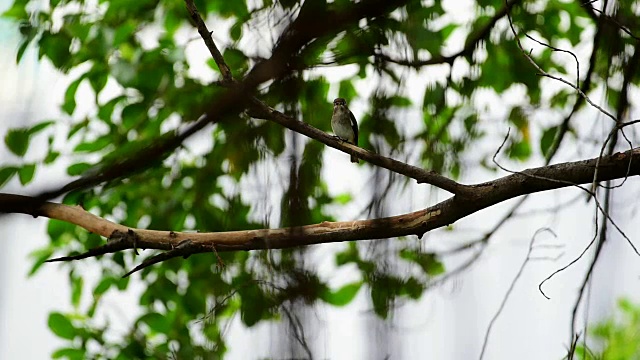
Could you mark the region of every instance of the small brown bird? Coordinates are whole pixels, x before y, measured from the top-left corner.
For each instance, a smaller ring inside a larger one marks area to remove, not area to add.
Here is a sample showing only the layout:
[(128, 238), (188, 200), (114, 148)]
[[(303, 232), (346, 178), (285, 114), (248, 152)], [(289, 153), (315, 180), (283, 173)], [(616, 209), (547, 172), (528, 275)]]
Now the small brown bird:
[[(331, 126), (335, 135), (342, 140), (352, 144), (358, 146), (358, 124), (352, 112), (347, 107), (345, 99), (341, 98), (336, 98), (333, 102), (334, 106), (333, 113), (331, 120)], [(358, 158), (352, 155), (351, 160), (352, 163), (359, 163)]]

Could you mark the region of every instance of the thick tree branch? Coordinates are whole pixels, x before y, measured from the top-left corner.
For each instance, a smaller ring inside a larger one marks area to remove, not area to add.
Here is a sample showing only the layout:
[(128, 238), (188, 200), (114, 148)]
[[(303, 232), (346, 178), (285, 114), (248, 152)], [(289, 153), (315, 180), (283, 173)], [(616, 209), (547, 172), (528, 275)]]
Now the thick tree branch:
[(339, 10), (335, 9), (327, 4), (326, 6), (315, 6), (316, 2), (310, 1), (304, 3), (297, 17), (285, 30), (279, 38), (270, 58), (255, 65), (249, 72), (243, 82), (249, 86), (257, 85), (269, 80), (283, 76), (291, 68), (295, 68), (295, 62), (297, 54), (314, 39), (330, 34), (337, 34), (356, 24), (362, 19), (369, 19), (386, 16), (397, 8), (406, 4), (408, 0), (364, 0)]
[[(137, 229), (131, 229), (96, 216), (79, 207), (40, 201), (36, 198), (10, 194), (0, 194), (0, 213), (21, 213), (61, 220), (83, 227), (89, 231), (119, 242), (118, 246), (102, 253), (121, 251), (124, 240), (127, 248), (157, 249), (170, 251), (170, 255), (187, 256), (194, 253), (245, 250), (289, 248), (317, 244), (359, 240), (380, 239), (400, 236), (415, 235), (421, 236), (426, 232), (447, 225), (476, 212), (512, 198), (527, 194), (592, 182), (598, 158), (588, 160), (566, 163), (530, 169), (488, 182), (470, 186), (473, 190), (473, 196), (469, 198), (454, 197), (422, 210), (392, 217), (344, 222), (328, 222), (291, 228), (269, 229), (207, 233), (194, 233)], [(600, 181), (640, 175), (640, 147), (628, 151), (600, 158), (598, 177)], [(64, 259), (80, 259), (84, 255)]]

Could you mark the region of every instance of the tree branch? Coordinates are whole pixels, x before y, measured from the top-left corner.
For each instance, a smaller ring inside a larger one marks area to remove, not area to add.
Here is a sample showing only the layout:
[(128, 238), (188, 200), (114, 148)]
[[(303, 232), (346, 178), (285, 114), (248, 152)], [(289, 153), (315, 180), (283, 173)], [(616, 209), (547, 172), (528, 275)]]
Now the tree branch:
[[(311, 225), (289, 228), (203, 233), (195, 233), (137, 229), (131, 229), (96, 216), (79, 207), (41, 201), (33, 197), (0, 193), (0, 213), (21, 213), (61, 220), (83, 227), (89, 231), (111, 239), (116, 231), (130, 236), (122, 236), (118, 239), (127, 239), (127, 248), (157, 249), (170, 251), (170, 255), (188, 256), (195, 253), (228, 251), (289, 248), (317, 244), (358, 240), (379, 239), (411, 235), (421, 236), (426, 232), (447, 225), (476, 212), (512, 198), (527, 194), (570, 186), (576, 184), (590, 183), (593, 179), (598, 158), (566, 163), (530, 169), (481, 184), (468, 186), (473, 190), (473, 196), (469, 198), (454, 197), (422, 210), (401, 215), (376, 219), (341, 222), (327, 222)], [(640, 147), (600, 158), (598, 177), (599, 181), (640, 175)], [(122, 251), (121, 247), (114, 247), (113, 251)]]
[[(45, 191), (37, 196), (42, 200), (48, 200), (72, 191), (85, 189), (145, 170), (177, 148), (188, 138), (210, 124), (225, 118), (232, 117), (245, 110), (257, 87), (264, 82), (281, 77), (289, 70), (290, 62), (307, 43), (316, 37), (338, 33), (343, 30), (350, 24), (356, 24), (361, 19), (382, 16), (405, 4), (408, 0), (366, 0), (355, 4), (340, 12), (326, 10), (323, 14), (307, 11), (300, 14), (281, 36), (270, 58), (255, 65), (242, 81), (222, 81), (221, 84), (229, 87), (226, 92), (209, 103), (203, 116), (181, 132), (163, 134), (152, 144), (127, 158), (114, 163), (100, 164), (80, 178), (60, 187)], [(196, 9), (187, 7), (198, 28), (224, 76), (228, 67), (212, 40), (209, 32)]]
[(512, 6), (520, 3), (523, 0), (512, 0), (508, 3), (497, 12), (488, 23), (471, 35), (466, 41), (464, 47), (458, 52), (452, 55), (446, 56), (439, 54), (427, 60), (394, 59), (387, 55), (381, 53), (375, 54), (375, 56), (385, 61), (400, 65), (418, 68), (423, 66), (447, 63), (451, 65), (457, 57), (473, 55), (472, 54), (479, 42), (488, 38), (496, 23), (507, 14), (507, 10)]
[[(321, 142), (336, 149), (355, 156), (368, 162), (414, 179), (419, 183), (426, 183), (440, 188), (456, 195), (464, 196), (469, 195), (469, 188), (435, 172), (426, 170), (371, 152), (337, 139), (303, 122), (290, 117), (270, 107), (256, 97), (251, 97), (248, 107), (248, 114), (252, 117), (272, 121), (291, 130)], [(270, 69), (276, 73), (269, 75), (270, 78), (276, 77), (277, 68), (285, 65), (289, 62), (281, 58), (279, 62), (274, 62), (278, 53), (282, 53), (284, 47), (293, 46), (288, 43), (299, 43), (295, 46), (300, 47), (315, 36), (306, 33), (310, 31), (319, 32), (319, 28), (310, 29), (308, 24), (299, 19), (307, 19), (306, 12), (301, 10), (301, 15), (285, 30), (278, 45), (271, 58), (262, 62), (260, 66)], [(223, 69), (229, 69), (212, 39), (192, 0), (185, 0), (189, 12), (213, 58), (224, 76), (225, 72)], [(380, 13), (372, 12), (366, 7), (355, 7), (352, 11), (331, 15), (337, 23), (347, 24), (355, 19), (364, 16), (378, 16)], [(229, 76), (227, 86), (231, 83), (238, 87), (246, 87), (246, 82), (252, 82), (251, 77), (261, 71), (252, 71), (245, 79), (244, 84), (236, 82)], [(293, 56), (292, 51), (287, 51), (288, 57)], [(380, 0), (369, 0), (373, 5)], [(319, 14), (314, 14), (314, 19), (318, 18)]]
[(213, 41), (211, 34), (199, 13), (193, 1), (194, 0), (185, 0), (186, 6), (192, 20), (210, 52), (222, 75), (225, 82), (232, 82), (233, 80), (231, 71), (220, 52)]
[(323, 144), (342, 151), (348, 154), (353, 155), (368, 162), (405, 176), (415, 179), (419, 183), (425, 183), (438, 187), (451, 193), (462, 197), (471, 195), (471, 189), (467, 186), (450, 179), (431, 170), (427, 170), (387, 157), (366, 150), (338, 139), (308, 124), (290, 117), (270, 107), (255, 97), (252, 101), (248, 114), (255, 118), (268, 120), (279, 124), (291, 130), (323, 143)]
[(518, 32), (516, 30), (510, 14), (511, 8), (513, 4), (505, 0), (506, 8), (507, 12), (506, 13), (510, 28), (515, 38), (516, 43), (522, 54), (535, 69), (539, 71), (538, 75), (546, 77), (563, 83), (574, 89), (581, 97), (592, 106), (617, 123), (618, 120), (615, 116), (594, 102), (583, 92), (581, 88), (571, 83), (564, 78), (552, 75), (540, 67), (528, 52), (524, 48), (520, 40)]

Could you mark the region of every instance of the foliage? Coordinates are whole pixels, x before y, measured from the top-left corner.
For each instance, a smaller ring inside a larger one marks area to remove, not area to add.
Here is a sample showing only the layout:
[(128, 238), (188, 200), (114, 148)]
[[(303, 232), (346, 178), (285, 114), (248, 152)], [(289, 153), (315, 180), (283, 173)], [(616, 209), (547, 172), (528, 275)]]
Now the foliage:
[(621, 312), (620, 320), (610, 319), (597, 324), (589, 328), (591, 335), (593, 335), (594, 340), (598, 340), (603, 344), (602, 351), (594, 351), (581, 345), (577, 346), (575, 352), (578, 359), (593, 360), (597, 359), (618, 360), (625, 360), (640, 359), (640, 306), (631, 302), (625, 298), (618, 301), (618, 306)]
[[(504, 0), (477, 0), (472, 20), (456, 21), (444, 2), (410, 1), (386, 15), (347, 25), (346, 30), (317, 37), (300, 51), (296, 70), (263, 86), (257, 95), (274, 108), (282, 109), (321, 130), (330, 131), (330, 93), (368, 106), (360, 118), (361, 147), (384, 153), (417, 156), (418, 165), (452, 177), (461, 176), (466, 153), (490, 159), (490, 154), (478, 154), (477, 145), (496, 121), (476, 98), (488, 90), (497, 96), (524, 87), (527, 95), (518, 103), (509, 105), (502, 125), (515, 129), (506, 151), (513, 161), (525, 161), (537, 152), (547, 156), (558, 140), (560, 118), (544, 123), (533, 121), (533, 108), (551, 108), (562, 114), (578, 100), (571, 90), (543, 91), (543, 78), (538, 76), (517, 47), (504, 17)], [(15, 155), (26, 159), (32, 140), (49, 135), (46, 154), (39, 160), (0, 165), (0, 187), (17, 175), (21, 184), (28, 185), (41, 167), (67, 163), (70, 177), (89, 173), (143, 150), (163, 136), (194, 121), (223, 90), (205, 77), (220, 79), (214, 61), (186, 57), (187, 47), (200, 45), (182, 0), (103, 1), (97, 2), (51, 0), (48, 6), (36, 6), (35, 1), (17, 0), (2, 16), (13, 20), (23, 37), (15, 56), (18, 63), (29, 48), (72, 79), (64, 94), (58, 94), (67, 127), (60, 140), (44, 130), (59, 119), (43, 121), (30, 128), (11, 129), (5, 137), (5, 145)], [(214, 253), (173, 260), (141, 271), (140, 277), (145, 289), (139, 301), (141, 315), (119, 339), (104, 337), (109, 325), (95, 321), (101, 298), (111, 291), (126, 291), (130, 281), (119, 276), (141, 261), (133, 252), (118, 253), (100, 258), (102, 278), (95, 284), (88, 283), (74, 264), (67, 264), (72, 291), (73, 314), (51, 313), (48, 325), (57, 336), (68, 341), (68, 346), (53, 353), (55, 358), (163, 358), (174, 352), (178, 358), (202, 358), (226, 353), (223, 324), (238, 313), (246, 326), (280, 318), (281, 307), (295, 303), (346, 306), (366, 287), (374, 312), (385, 319), (398, 299), (419, 299), (431, 278), (445, 272), (439, 256), (427, 252), (408, 238), (386, 252), (369, 252), (364, 245), (349, 243), (335, 257), (339, 269), (356, 267), (361, 279), (332, 289), (316, 270), (304, 267), (304, 250), (218, 254), (225, 267), (217, 267)], [(197, 230), (201, 232), (249, 229), (335, 220), (330, 209), (351, 203), (348, 193), (332, 197), (322, 176), (324, 147), (314, 141), (296, 140), (302, 151), (291, 151), (293, 138), (279, 125), (242, 114), (239, 118), (225, 119), (203, 131), (210, 142), (205, 150), (188, 144), (151, 162), (145, 170), (94, 188), (67, 193), (63, 203), (78, 204), (100, 216), (111, 216), (126, 226), (178, 231)], [(199, 1), (195, 3), (208, 24), (225, 24), (214, 35), (235, 78), (241, 79), (273, 44), (263, 45), (285, 29), (287, 21), (307, 7), (345, 9), (352, 5), (350, 1)], [(553, 45), (574, 46), (594, 43), (589, 35), (597, 24), (587, 8), (574, 1), (511, 1), (513, 23), (520, 33), (535, 33), (539, 40)], [(53, 219), (48, 225), (49, 245), (34, 252), (33, 275), (51, 255), (82, 252), (103, 242), (102, 238)], [(592, 89), (623, 70), (631, 37), (620, 32), (605, 46), (595, 43)], [(280, 161), (296, 154), (300, 158), (292, 172), (298, 184), (270, 189), (272, 198), (251, 195), (249, 181), (260, 182), (260, 169), (268, 169), (286, 184), (287, 177), (275, 172)], [(540, 45), (530, 54), (543, 69), (571, 79), (576, 64)], [(415, 70), (426, 56), (447, 66), (441, 78)], [(90, 91), (95, 112), (78, 114), (79, 90)], [(327, 66), (336, 67), (342, 76), (337, 80), (320, 70)], [(620, 1), (618, 13), (631, 18), (631, 5)], [(92, 286), (88, 307), (81, 300), (83, 287)], [(420, 88), (407, 80), (419, 75), (429, 80)], [(211, 74), (193, 74), (202, 63), (210, 65)], [(608, 88), (608, 99), (620, 98), (620, 89)], [(418, 110), (419, 123), (400, 115)], [(421, 105), (410, 99), (417, 92), (424, 93)], [(270, 202), (281, 197), (280, 208), (272, 212)], [(375, 88), (369, 93), (359, 92), (364, 83)], [(463, 37), (464, 48), (457, 54), (457, 42)], [(408, 64), (403, 65), (401, 54), (407, 54)], [(482, 159), (477, 165), (494, 167)], [(208, 321), (194, 325), (204, 315)]]

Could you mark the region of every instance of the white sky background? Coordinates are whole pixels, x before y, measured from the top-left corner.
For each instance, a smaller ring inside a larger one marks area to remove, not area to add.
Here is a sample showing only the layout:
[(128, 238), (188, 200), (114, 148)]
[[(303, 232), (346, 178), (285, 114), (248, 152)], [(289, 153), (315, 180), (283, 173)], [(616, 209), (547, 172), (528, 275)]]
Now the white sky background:
[[(567, 345), (571, 309), (588, 261), (584, 259), (546, 284), (545, 290), (552, 300), (543, 299), (537, 288), (540, 281), (578, 255), (593, 236), (593, 205), (580, 201), (556, 214), (543, 214), (516, 219), (505, 226), (493, 237), (490, 245), (473, 269), (426, 293), (420, 302), (403, 304), (396, 312), (396, 325), (391, 326), (397, 347), (392, 349), (391, 358), (469, 359), (478, 357), (486, 328), (525, 256), (530, 238), (541, 227), (550, 227), (558, 235), (557, 240), (545, 233), (539, 237), (544, 243), (566, 245), (562, 250), (536, 250), (535, 255), (556, 255), (563, 251), (565, 255), (555, 262), (537, 261), (528, 264), (501, 316), (494, 326), (485, 359), (540, 359), (561, 358)], [(49, 332), (46, 322), (49, 311), (71, 311), (66, 272), (62, 265), (46, 264), (33, 279), (25, 277), (33, 262), (26, 254), (48, 242), (45, 230), (46, 220), (20, 215), (0, 216), (0, 240), (3, 246), (0, 256), (0, 359), (44, 359), (64, 343)], [(0, 23), (0, 71), (0, 139), (9, 127), (24, 126), (49, 118), (61, 118), (58, 107), (69, 79), (55, 72), (48, 63), (37, 63), (35, 52), (28, 52), (20, 65), (14, 65), (18, 37), (6, 22)], [(372, 358), (367, 348), (369, 341), (384, 324), (371, 315), (367, 299), (368, 291), (361, 291), (355, 305), (346, 308), (316, 307), (310, 321), (323, 326), (314, 332), (312, 349), (318, 358), (344, 359)], [(617, 298), (623, 296), (640, 299), (638, 284), (640, 261), (621, 236), (612, 232), (596, 272), (592, 288), (590, 321), (609, 316)], [(429, 248), (444, 249), (481, 236), (514, 204), (512, 200), (458, 221), (453, 232), (439, 230), (426, 234), (424, 242)], [(368, 189), (365, 183), (371, 176), (370, 168), (351, 166), (346, 154), (328, 148), (324, 159), (332, 163), (331, 169), (324, 167), (324, 175), (333, 194), (348, 192), (357, 195)], [(248, 331), (241, 328), (237, 318), (233, 320), (229, 338), (230, 359), (267, 357), (277, 342), (266, 323)], [(614, 217), (634, 242), (640, 245), (640, 238), (632, 232), (638, 227), (632, 220), (640, 188), (638, 180), (634, 178), (627, 181), (624, 188), (615, 192), (613, 204)], [(133, 280), (127, 293), (107, 296), (102, 305), (109, 313), (115, 331), (123, 331), (128, 321), (136, 316), (130, 309), (136, 304), (141, 285)], [(336, 286), (353, 280), (348, 270), (335, 271), (332, 254), (341, 244), (314, 246), (312, 257), (322, 272)], [(492, 134), (502, 136), (506, 132), (503, 103), (518, 103), (526, 94), (524, 89), (517, 89), (500, 99), (488, 95), (481, 100), (491, 105), (494, 122), (485, 123)], [(410, 194), (400, 198), (393, 213), (415, 210), (445, 199), (445, 193), (428, 191), (428, 186), (412, 186)], [(33, 186), (23, 190), (15, 179), (0, 192), (27, 193), (64, 182), (65, 166), (53, 169), (38, 168)], [(579, 190), (565, 189), (534, 195), (525, 208), (549, 208), (577, 195)], [(562, 148), (561, 160), (575, 160), (596, 155), (596, 149), (576, 149), (574, 144)], [(494, 174), (479, 168), (465, 169), (463, 182), (470, 183), (491, 179), (504, 174)], [(336, 216), (341, 220), (354, 219), (366, 198), (361, 194), (355, 204)], [(590, 134), (594, 118), (597, 132), (605, 128), (597, 123), (609, 120), (594, 117), (595, 112), (586, 112), (584, 121), (590, 124), (579, 129)], [(470, 165), (480, 155), (497, 147), (495, 142), (487, 141), (467, 159)], [(202, 58), (208, 55), (202, 42), (194, 41), (188, 55)], [(521, 169), (543, 164), (539, 156), (534, 156), (527, 164), (504, 163), (511, 169)], [(4, 147), (0, 147), (0, 165), (17, 161)], [(350, 104), (357, 118), (363, 113), (365, 102), (361, 100)], [(536, 118), (537, 123), (549, 124), (551, 120), (560, 121), (558, 113)], [(409, 94), (417, 106), (422, 103), (422, 90)], [(447, 259), (447, 269), (452, 270), (463, 258)], [(91, 274), (93, 259), (83, 260), (83, 268)], [(38, 151), (38, 143), (31, 143), (30, 157)], [(10, 3), (6, 0), (0, 0), (0, 12)], [(639, 118), (637, 109), (632, 109), (631, 118)], [(258, 346), (247, 348), (248, 340)], [(405, 115), (416, 115), (415, 110)]]

